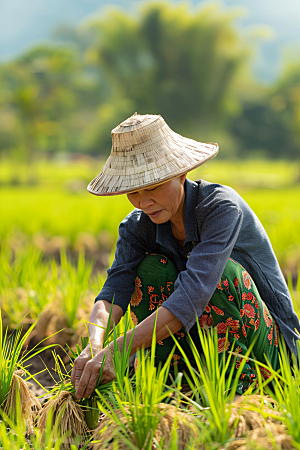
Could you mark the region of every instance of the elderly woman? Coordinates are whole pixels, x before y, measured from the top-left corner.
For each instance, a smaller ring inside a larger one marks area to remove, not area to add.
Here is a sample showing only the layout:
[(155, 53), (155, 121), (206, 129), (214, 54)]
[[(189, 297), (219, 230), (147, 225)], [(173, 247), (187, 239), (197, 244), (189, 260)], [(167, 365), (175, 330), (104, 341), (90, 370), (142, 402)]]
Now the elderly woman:
[[(88, 186), (89, 192), (96, 195), (114, 195), (126, 193), (129, 200), (135, 208), (121, 223), (114, 261), (102, 290), (97, 296), (90, 320), (95, 325), (88, 326), (94, 358), (89, 345), (75, 361), (72, 376), (77, 398), (89, 397), (95, 388), (103, 358), (107, 355), (101, 382), (106, 383), (115, 377), (109, 348), (102, 349), (104, 334), (113, 300), (112, 319), (117, 324), (130, 303), (135, 330), (130, 354), (150, 346), (156, 317), (156, 362), (165, 361), (174, 344), (169, 330), (175, 335), (193, 364), (193, 357), (185, 336), (188, 331), (199, 347), (196, 320), (203, 327), (216, 327), (218, 334), (218, 352), (224, 352), (233, 341), (236, 353), (244, 354), (255, 337), (253, 352), (258, 360), (265, 362), (265, 355), (276, 370), (278, 365), (278, 334), (282, 334), (290, 350), (295, 352), (295, 342), (298, 337), (299, 321), (293, 309), (291, 298), (267, 234), (256, 215), (242, 198), (230, 187), (203, 181), (192, 182), (186, 178), (187, 172), (199, 166), (216, 155), (218, 151), (217, 144), (204, 144), (182, 137), (171, 130), (160, 115), (134, 115), (112, 130), (112, 151), (102, 171)], [(255, 379), (255, 369), (246, 363), (240, 378), (237, 391), (241, 395)], [(169, 370), (185, 371), (186, 365), (183, 356), (176, 350)], [(124, 337), (120, 337), (118, 343), (122, 349)], [(131, 329), (127, 334), (128, 342), (132, 333)]]

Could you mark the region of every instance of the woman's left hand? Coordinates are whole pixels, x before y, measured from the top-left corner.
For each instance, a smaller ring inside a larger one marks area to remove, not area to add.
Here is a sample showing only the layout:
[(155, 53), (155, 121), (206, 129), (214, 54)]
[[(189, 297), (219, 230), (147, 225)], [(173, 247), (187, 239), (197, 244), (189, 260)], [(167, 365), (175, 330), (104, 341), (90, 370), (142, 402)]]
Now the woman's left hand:
[(98, 353), (96, 356), (86, 363), (85, 367), (77, 387), (75, 395), (77, 399), (88, 398), (94, 392), (99, 375), (100, 370), (103, 363), (104, 356), (106, 355), (104, 366), (101, 378), (101, 384), (105, 384), (115, 379), (115, 374), (112, 359), (112, 354), (110, 348), (107, 347)]

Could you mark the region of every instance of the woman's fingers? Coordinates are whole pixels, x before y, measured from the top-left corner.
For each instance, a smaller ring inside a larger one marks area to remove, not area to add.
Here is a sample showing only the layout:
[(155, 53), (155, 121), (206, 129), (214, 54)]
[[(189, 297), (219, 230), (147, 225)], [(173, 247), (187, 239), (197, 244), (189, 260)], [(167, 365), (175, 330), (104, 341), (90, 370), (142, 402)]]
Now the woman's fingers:
[(76, 391), (75, 395), (77, 399), (88, 398), (92, 394), (95, 389), (100, 370), (102, 363), (94, 359), (92, 359), (86, 363), (83, 371), (78, 381), (77, 372), (75, 378), (75, 387)]
[(106, 357), (101, 378), (101, 384), (106, 383), (111, 381), (115, 378), (115, 374), (111, 357), (110, 353), (102, 351), (92, 359), (88, 360), (79, 357), (75, 360), (71, 378), (72, 383), (75, 387), (75, 394), (77, 399), (88, 398), (95, 390), (101, 367), (103, 363), (103, 359), (106, 355)]
[(71, 376), (71, 381), (73, 385), (75, 388), (75, 390), (77, 386), (76, 385), (80, 380), (82, 374), (84, 370), (86, 363), (91, 359), (88, 357), (80, 355), (74, 362), (72, 371)]
[(100, 370), (100, 367), (99, 370), (97, 369), (90, 374), (90, 377), (84, 393), (83, 392), (83, 397), (85, 398), (89, 398), (95, 390), (99, 374)]
[(90, 366), (91, 361), (88, 361), (85, 365), (84, 370), (81, 372), (80, 377), (75, 376), (75, 395), (77, 399), (81, 399), (82, 398), (88, 384), (91, 374), (91, 369), (92, 371), (91, 364)]

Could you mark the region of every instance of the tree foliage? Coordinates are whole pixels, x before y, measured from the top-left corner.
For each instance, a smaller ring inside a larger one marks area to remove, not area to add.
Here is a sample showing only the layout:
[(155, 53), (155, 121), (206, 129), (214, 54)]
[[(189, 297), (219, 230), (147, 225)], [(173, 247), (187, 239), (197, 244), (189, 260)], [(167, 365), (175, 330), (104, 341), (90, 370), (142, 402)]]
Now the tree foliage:
[(143, 3), (139, 11), (132, 14), (116, 9), (94, 17), (81, 26), (73, 28), (61, 27), (59, 32), (60, 40), (59, 45), (37, 47), (9, 63), (0, 65), (0, 152), (22, 154), (29, 160), (38, 150), (50, 153), (64, 151), (108, 155), (111, 144), (110, 130), (136, 111), (143, 113), (161, 114), (174, 130), (189, 137), (204, 141), (215, 141), (217, 136), (221, 138), (221, 147), (230, 154), (230, 146), (238, 148), (240, 155), (259, 150), (281, 157), (281, 147), (286, 144), (286, 155), (293, 157), (299, 154), (299, 104), (299, 94), (292, 95), (297, 89), (300, 70), (282, 79), (275, 87), (257, 97), (245, 99), (241, 93), (249, 87), (251, 46), (235, 26), (236, 13), (232, 10), (222, 10), (218, 4), (209, 3), (196, 10), (190, 10), (186, 4), (173, 4), (165, 2)]

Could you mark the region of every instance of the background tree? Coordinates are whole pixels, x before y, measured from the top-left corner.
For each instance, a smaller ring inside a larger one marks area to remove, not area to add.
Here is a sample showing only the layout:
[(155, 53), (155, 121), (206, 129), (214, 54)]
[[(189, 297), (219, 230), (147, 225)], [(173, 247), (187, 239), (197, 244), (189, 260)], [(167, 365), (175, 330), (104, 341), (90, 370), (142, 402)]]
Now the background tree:
[[(214, 133), (228, 123), (228, 117), (235, 108), (236, 98), (234, 94), (242, 66), (249, 61), (249, 48), (234, 27), (235, 13), (223, 13), (214, 5), (203, 7), (199, 10), (191, 12), (186, 5), (172, 5), (162, 2), (145, 4), (139, 16), (131, 16), (114, 10), (102, 19), (96, 19), (86, 26), (86, 32), (95, 35), (87, 51), (93, 63), (99, 66), (112, 85), (112, 103), (117, 112), (119, 101), (124, 118), (136, 110), (140, 113), (160, 113), (173, 128), (192, 137), (208, 141), (214, 139)], [(110, 136), (95, 134), (94, 147), (99, 144), (108, 147)], [(100, 126), (107, 111), (100, 108), (99, 113), (95, 120)], [(111, 121), (113, 127), (119, 121)], [(94, 140), (90, 139), (91, 151)], [(90, 129), (97, 128), (94, 122)]]
[(300, 103), (299, 96), (300, 64), (289, 68), (272, 87), (261, 86), (251, 75), (250, 67), (253, 44), (235, 25), (237, 14), (231, 9), (224, 10), (215, 4), (207, 4), (191, 11), (187, 5), (162, 2), (142, 4), (141, 9), (133, 14), (120, 10), (112, 10), (96, 16), (77, 28), (62, 27), (55, 33), (59, 45), (36, 47), (12, 62), (0, 65), (0, 153), (22, 155), (29, 161), (36, 152), (43, 151), (50, 155), (56, 152), (85, 152), (96, 155), (108, 155), (111, 145), (110, 130), (134, 112), (161, 114), (172, 128), (182, 134), (201, 141), (218, 141), (222, 149), (220, 157), (260, 154), (268, 156), (297, 158), (300, 150)]

